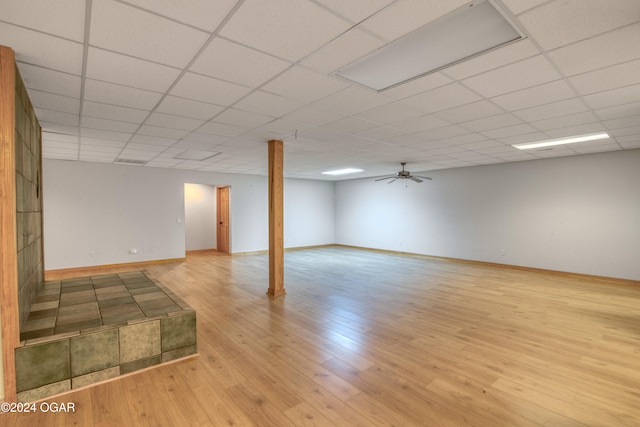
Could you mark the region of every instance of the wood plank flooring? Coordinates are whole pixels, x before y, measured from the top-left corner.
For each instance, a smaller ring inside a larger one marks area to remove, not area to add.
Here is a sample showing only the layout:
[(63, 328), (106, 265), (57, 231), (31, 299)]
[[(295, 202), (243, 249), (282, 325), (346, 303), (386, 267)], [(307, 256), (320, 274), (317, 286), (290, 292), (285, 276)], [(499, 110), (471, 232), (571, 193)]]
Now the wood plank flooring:
[(640, 426), (640, 286), (620, 283), (338, 247), (286, 252), (285, 296), (274, 300), (264, 295), (268, 287), (268, 255), (224, 256), (213, 253), (193, 254), (180, 263), (154, 265), (148, 271), (197, 310), (199, 356), (56, 397), (47, 402), (75, 402), (74, 414), (0, 414), (2, 426), (121, 426), (505, 426)]

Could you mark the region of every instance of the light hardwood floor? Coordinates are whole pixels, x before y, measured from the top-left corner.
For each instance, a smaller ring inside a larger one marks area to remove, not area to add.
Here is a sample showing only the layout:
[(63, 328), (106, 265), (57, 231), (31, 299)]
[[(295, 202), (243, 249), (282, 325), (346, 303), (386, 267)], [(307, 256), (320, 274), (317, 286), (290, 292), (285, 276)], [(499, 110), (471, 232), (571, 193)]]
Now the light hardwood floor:
[(597, 280), (336, 247), (286, 252), (286, 296), (273, 300), (265, 295), (268, 285), (267, 255), (223, 256), (212, 253), (194, 254), (181, 263), (155, 265), (147, 270), (197, 310), (199, 357), (48, 399), (52, 402), (75, 402), (74, 414), (12, 414), (0, 416), (1, 426), (204, 426), (243, 425), (284, 426), (640, 426), (640, 286)]

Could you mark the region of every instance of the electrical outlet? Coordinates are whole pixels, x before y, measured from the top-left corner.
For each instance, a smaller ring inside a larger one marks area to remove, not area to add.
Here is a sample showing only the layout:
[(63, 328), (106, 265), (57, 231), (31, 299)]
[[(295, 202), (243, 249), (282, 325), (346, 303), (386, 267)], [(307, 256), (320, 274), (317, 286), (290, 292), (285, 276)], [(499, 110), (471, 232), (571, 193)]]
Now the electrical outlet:
[(137, 252), (137, 249), (130, 249), (129, 252), (131, 254), (137, 254), (138, 250)]

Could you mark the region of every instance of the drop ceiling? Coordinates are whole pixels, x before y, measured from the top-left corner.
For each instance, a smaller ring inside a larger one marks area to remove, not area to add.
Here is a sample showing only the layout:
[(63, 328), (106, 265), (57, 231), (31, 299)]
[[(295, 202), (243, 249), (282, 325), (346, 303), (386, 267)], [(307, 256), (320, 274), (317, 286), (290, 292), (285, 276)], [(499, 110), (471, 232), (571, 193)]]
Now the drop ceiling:
[[(464, 0), (372, 0), (352, 2), (333, 0), (193, 0), (186, 2), (167, 0), (59, 0), (53, 3), (36, 0), (4, 0), (0, 6), (0, 44), (14, 48), (19, 69), (43, 129), (44, 158), (261, 175), (267, 175), (266, 140), (285, 140), (285, 177), (333, 180), (392, 174), (403, 160), (413, 172), (640, 148), (640, 3), (636, 0), (490, 0), (524, 37), (512, 43), (384, 91), (377, 92), (336, 76), (338, 70), (470, 3)], [(604, 131), (611, 135), (611, 139), (525, 152), (510, 146), (514, 144)], [(349, 167), (365, 170), (360, 174), (344, 177), (321, 175), (322, 171)]]

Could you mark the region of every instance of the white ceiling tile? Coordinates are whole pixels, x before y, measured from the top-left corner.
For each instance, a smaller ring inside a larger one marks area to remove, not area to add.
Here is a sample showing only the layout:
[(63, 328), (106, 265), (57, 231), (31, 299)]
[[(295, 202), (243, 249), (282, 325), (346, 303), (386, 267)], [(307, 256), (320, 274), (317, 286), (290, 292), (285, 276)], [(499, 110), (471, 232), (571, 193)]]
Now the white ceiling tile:
[(518, 14), (535, 7), (550, 0), (502, 0), (506, 7), (514, 14)]
[(146, 110), (150, 110), (157, 104), (161, 97), (160, 93), (128, 87), (111, 83), (98, 81), (90, 79), (85, 79), (85, 99), (101, 103), (116, 105)]
[(315, 126), (321, 126), (327, 123), (346, 117), (346, 115), (333, 111), (328, 110), (315, 106), (310, 105), (301, 108), (285, 116), (285, 119), (296, 122), (304, 123)]
[(591, 0), (565, 0), (550, 2), (518, 16), (519, 22), (544, 49), (552, 49), (585, 39), (610, 30), (635, 22), (640, 14), (640, 3), (636, 0), (621, 0), (611, 1)]
[(260, 0), (246, 0), (236, 12), (232, 18), (221, 30), (220, 35), (251, 47), (294, 62), (303, 58), (344, 32), (350, 27), (349, 23), (313, 3), (304, 1), (271, 0), (267, 2)]
[(184, 130), (174, 129), (162, 127), (146, 125), (142, 125), (138, 130), (137, 133), (141, 135), (152, 136), (156, 136), (161, 138), (172, 139), (177, 139), (182, 138), (190, 132)]
[(301, 136), (306, 139), (310, 139), (316, 141), (332, 141), (336, 140), (341, 136), (340, 133), (324, 128), (315, 128), (308, 131), (301, 132)]
[(369, 90), (363, 89), (355, 86), (351, 86), (341, 91), (328, 96), (313, 104), (318, 106), (345, 114), (352, 115), (392, 102), (392, 100)]
[(519, 124), (517, 125), (504, 127), (490, 130), (482, 131), (482, 134), (490, 138), (495, 139), (514, 136), (519, 135), (524, 135), (533, 133), (538, 131), (535, 128), (528, 124)]
[(332, 94), (348, 87), (348, 84), (336, 78), (327, 76), (298, 66), (294, 66), (263, 86), (262, 89), (288, 98), (295, 99), (307, 102), (312, 102)]
[(165, 97), (156, 109), (156, 111), (179, 116), (195, 118), (195, 119), (208, 120), (210, 119), (222, 111), (225, 107), (198, 101), (196, 101), (169, 95)]
[(166, 114), (165, 113), (153, 112), (144, 123), (147, 125), (190, 131), (194, 130), (206, 122), (202, 120), (178, 116)]
[(251, 93), (234, 105), (234, 108), (242, 110), (266, 115), (274, 117), (281, 117), (297, 109), (303, 105), (302, 102), (258, 90)]
[(453, 83), (446, 86), (441, 87), (406, 98), (401, 101), (405, 105), (420, 109), (426, 113), (430, 113), (444, 110), (469, 103), (479, 100), (480, 96), (463, 86), (457, 83)]
[(505, 149), (505, 145), (499, 142), (492, 140), (488, 140), (485, 138), (479, 141), (469, 142), (460, 144), (460, 147), (464, 149), (487, 154), (493, 152), (490, 150), (501, 149)]
[(606, 131), (605, 127), (600, 123), (588, 123), (577, 125), (564, 127), (559, 129), (553, 129), (546, 131), (550, 138), (558, 138), (579, 135)]
[(166, 147), (158, 145), (149, 144), (133, 143), (133, 142), (126, 145), (125, 150), (130, 150), (150, 152), (160, 153), (166, 149)]
[(209, 32), (213, 31), (221, 22), (237, 2), (237, 0), (218, 0), (214, 1), (206, 0), (192, 0), (186, 1), (164, 0), (126, 0), (126, 2), (154, 12), (164, 16), (199, 28)]
[(636, 49), (636, 40), (640, 40), (640, 22), (610, 32), (550, 51), (548, 55), (566, 76), (570, 76), (614, 65), (620, 63), (640, 58), (640, 49)]
[(83, 101), (83, 116), (127, 122), (141, 124), (149, 114), (149, 111), (105, 104), (88, 101)]
[(444, 138), (442, 141), (448, 144), (453, 145), (458, 145), (462, 146), (466, 144), (477, 143), (475, 144), (482, 143), (486, 143), (487, 137), (481, 134), (477, 133), (471, 133), (467, 134), (460, 135)]
[(218, 37), (214, 39), (200, 55), (190, 68), (191, 71), (228, 81), (248, 86), (258, 86), (290, 67), (291, 63)]
[(150, 160), (155, 157), (159, 153), (153, 152), (127, 149), (125, 148), (118, 157), (118, 159), (133, 160), (139, 160), (146, 161)]
[(561, 77), (544, 56), (540, 55), (512, 64), (466, 79), (462, 81), (466, 86), (486, 97), (492, 97), (538, 85), (547, 82), (558, 79)]
[(622, 137), (626, 136), (630, 136), (632, 135), (638, 137), (636, 136), (640, 134), (640, 125), (637, 126), (627, 127), (616, 129), (611, 130), (609, 133), (613, 138), (619, 139)]
[(39, 0), (22, 0), (20, 1), (3, 1), (2, 6), (2, 20), (47, 33), (73, 40), (79, 42), (83, 42), (84, 32), (85, 10), (85, 0), (61, 0), (53, 2), (43, 2)]
[(127, 133), (131, 132), (135, 132), (139, 125), (138, 124), (119, 121), (96, 118), (89, 117), (83, 116), (81, 120), (81, 126), (84, 128), (89, 128), (101, 130), (121, 132)]
[(75, 136), (79, 135), (80, 131), (79, 127), (77, 126), (64, 125), (59, 123), (51, 122), (47, 122), (43, 120), (39, 119), (40, 124), (44, 133), (58, 133), (68, 135), (75, 135)]
[(322, 73), (330, 73), (335, 71), (342, 67), (351, 63), (380, 47), (384, 44), (381, 40), (357, 28), (353, 28), (321, 48), (303, 60), (301, 64), (307, 67)]
[(229, 108), (217, 116), (213, 119), (215, 122), (240, 127), (250, 129), (272, 121), (274, 118), (270, 116)]
[(74, 114), (79, 115), (80, 104), (79, 99), (31, 89), (29, 92), (29, 97), (34, 107)]
[(610, 107), (635, 102), (640, 98), (640, 84), (630, 86), (606, 91), (585, 96), (584, 99), (588, 105), (595, 109)]
[(256, 129), (265, 130), (269, 132), (283, 136), (294, 136), (298, 133), (308, 130), (314, 127), (310, 125), (285, 119), (278, 119), (261, 126)]
[(319, 0), (317, 1), (354, 23), (357, 23), (374, 14), (389, 4), (393, 2), (393, 0), (360, 0), (357, 2), (347, 2), (340, 0)]
[(450, 123), (433, 115), (426, 115), (401, 121), (393, 123), (393, 127), (405, 132), (416, 132), (428, 130), (446, 126), (450, 125)]
[(640, 124), (640, 113), (639, 115), (620, 118), (609, 120), (604, 121), (604, 125), (609, 129), (616, 129), (637, 126)]
[(59, 123), (63, 125), (72, 126), (77, 126), (79, 122), (79, 115), (39, 108), (34, 108), (36, 115), (38, 119), (44, 122), (52, 122)]
[(11, 47), (14, 51), (16, 61), (39, 66), (78, 75), (82, 74), (82, 65), (83, 45), (79, 43), (67, 40), (8, 24), (0, 22), (0, 39), (3, 45)]
[(462, 79), (510, 64), (540, 54), (540, 52), (529, 39), (522, 39), (461, 62), (443, 70), (443, 73), (455, 79)]
[(122, 3), (106, 0), (93, 0), (92, 7), (90, 42), (92, 46), (98, 47), (177, 67), (185, 67), (209, 37), (207, 33), (200, 31)]
[(522, 121), (516, 117), (511, 114), (505, 113), (474, 120), (462, 123), (464, 127), (477, 132), (509, 126), (522, 123)]
[(375, 123), (356, 117), (349, 117), (330, 123), (324, 126), (325, 128), (339, 132), (343, 134), (353, 134), (373, 129), (378, 127), (379, 125)]
[(166, 138), (155, 136), (150, 136), (146, 135), (136, 134), (129, 141), (133, 143), (146, 144), (151, 144), (161, 146), (166, 148), (171, 146), (175, 144), (178, 140), (177, 138)]
[(212, 122), (211, 121), (206, 123), (198, 129), (198, 132), (216, 135), (230, 137), (235, 137), (246, 132), (247, 128)]
[(542, 131), (572, 126), (580, 124), (591, 123), (598, 121), (592, 112), (586, 111), (580, 113), (567, 115), (560, 117), (556, 117), (544, 120), (531, 122), (531, 125), (537, 129)]
[(404, 132), (392, 127), (384, 126), (365, 131), (358, 134), (361, 137), (380, 141), (384, 141), (393, 138), (397, 137), (404, 134)]
[(417, 109), (406, 106), (398, 102), (392, 102), (358, 114), (358, 116), (364, 119), (385, 125), (404, 120), (424, 115), (424, 113)]
[(184, 74), (178, 82), (173, 88), (170, 93), (177, 96), (224, 106), (228, 106), (234, 103), (250, 92), (250, 88), (208, 77), (188, 72)]
[(132, 134), (130, 133), (96, 129), (82, 128), (81, 130), (83, 142), (87, 140), (87, 138), (92, 139), (97, 139), (111, 141), (123, 141), (125, 142), (131, 140)]
[(179, 69), (174, 68), (158, 64), (132, 57), (90, 47), (88, 53), (86, 76), (89, 78), (141, 89), (159, 92), (165, 92), (177, 78), (180, 73)]
[(615, 143), (602, 143), (598, 144), (576, 144), (571, 148), (578, 153), (582, 154), (603, 152), (610, 151), (618, 150), (621, 148)]
[(378, 35), (387, 41), (392, 41), (413, 31), (467, 4), (468, 0), (451, 0), (447, 1), (427, 0), (400, 0), (385, 8), (362, 23), (361, 26)]
[(559, 101), (520, 110), (513, 113), (513, 114), (526, 121), (536, 121), (553, 118), (586, 111), (588, 108), (578, 97), (565, 100)]
[(607, 120), (614, 119), (618, 117), (627, 117), (640, 114), (640, 102), (634, 102), (632, 103), (599, 109), (598, 108), (595, 112), (598, 117), (603, 120)]
[(483, 100), (435, 113), (434, 115), (451, 123), (459, 123), (496, 115), (503, 113), (505, 111), (491, 102)]
[(491, 99), (496, 104), (508, 111), (513, 111), (536, 106), (575, 97), (573, 89), (563, 80), (559, 80), (538, 86), (499, 96)]
[(403, 99), (410, 96), (444, 86), (454, 81), (449, 77), (439, 72), (435, 72), (409, 81), (380, 92), (385, 96), (395, 99)]
[(453, 126), (441, 127), (436, 129), (432, 129), (418, 133), (416, 136), (420, 137), (425, 140), (433, 141), (448, 138), (452, 138), (457, 136), (469, 134), (470, 132), (469, 130), (457, 125), (451, 125)]
[(18, 65), (21, 76), (27, 89), (34, 89), (75, 98), (79, 98), (80, 94), (81, 78), (77, 76), (26, 64), (20, 63)]
[(99, 150), (107, 152), (114, 152), (118, 153), (128, 143), (124, 141), (119, 141), (109, 140), (94, 138), (89, 138), (83, 137), (81, 143), (82, 149), (93, 150)]
[(78, 144), (78, 135), (68, 135), (64, 134), (54, 133), (43, 131), (42, 138), (43, 136), (43, 141), (52, 142), (60, 142), (73, 143)]
[(640, 83), (640, 60), (634, 60), (629, 62), (582, 74), (569, 78), (570, 83), (575, 87), (580, 94), (584, 95), (639, 83)]

